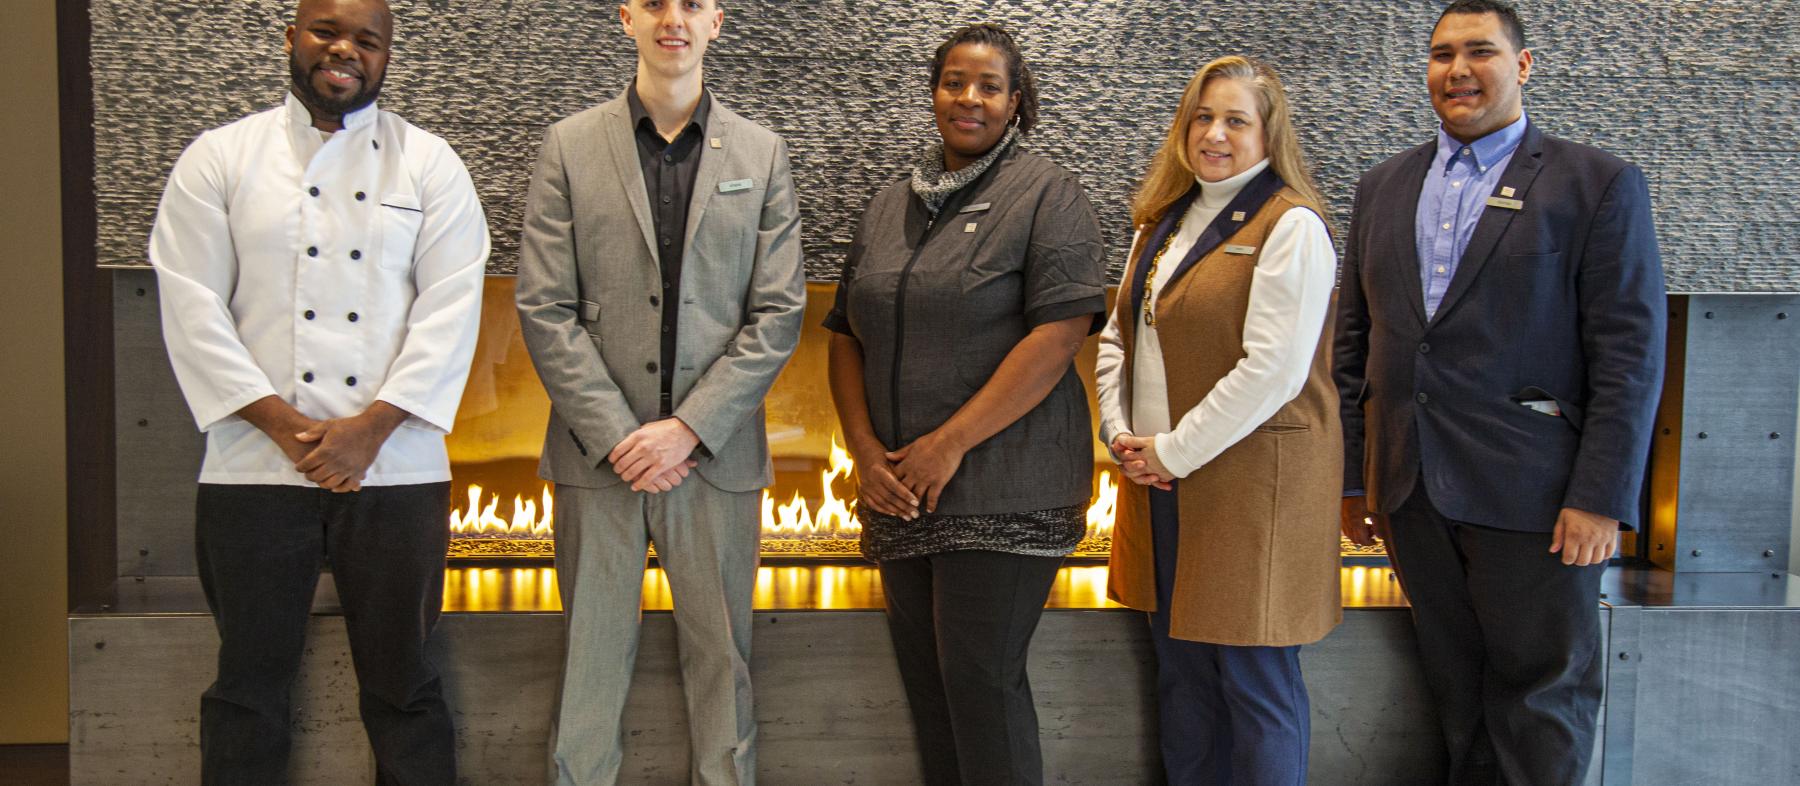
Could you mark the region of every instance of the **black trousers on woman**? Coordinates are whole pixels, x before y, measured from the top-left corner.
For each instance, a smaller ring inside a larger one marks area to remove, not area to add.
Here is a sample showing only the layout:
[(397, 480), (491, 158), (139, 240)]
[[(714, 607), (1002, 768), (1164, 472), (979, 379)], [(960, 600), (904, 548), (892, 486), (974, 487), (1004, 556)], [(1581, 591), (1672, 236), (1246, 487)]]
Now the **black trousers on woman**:
[(879, 563), (891, 634), (914, 723), (927, 786), (1000, 786), (1043, 783), (1037, 717), (1026, 672), (1027, 649), (1063, 558), (968, 550)]
[(203, 785), (264, 786), (286, 783), (290, 745), (289, 694), (298, 672), (315, 589), (323, 564), (330, 564), (343, 609), (360, 696), (360, 712), (377, 764), (377, 783), (410, 786), (448, 786), (455, 783), (453, 726), (437, 673), (425, 656), (426, 640), (441, 611), (449, 509), (449, 482), (402, 486), (369, 487), (340, 495), (311, 486), (201, 484), (197, 501), (197, 568), (221, 638), (217, 679), (202, 695), (200, 722)]

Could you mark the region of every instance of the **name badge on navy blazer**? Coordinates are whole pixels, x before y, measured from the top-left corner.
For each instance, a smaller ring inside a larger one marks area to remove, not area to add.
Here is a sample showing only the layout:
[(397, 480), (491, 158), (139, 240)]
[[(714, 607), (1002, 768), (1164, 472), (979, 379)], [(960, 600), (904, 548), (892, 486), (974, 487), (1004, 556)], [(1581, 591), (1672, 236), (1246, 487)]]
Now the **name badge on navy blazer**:
[(746, 178), (746, 179), (733, 180), (720, 182), (718, 188), (720, 193), (730, 193), (750, 189), (753, 185), (753, 179)]

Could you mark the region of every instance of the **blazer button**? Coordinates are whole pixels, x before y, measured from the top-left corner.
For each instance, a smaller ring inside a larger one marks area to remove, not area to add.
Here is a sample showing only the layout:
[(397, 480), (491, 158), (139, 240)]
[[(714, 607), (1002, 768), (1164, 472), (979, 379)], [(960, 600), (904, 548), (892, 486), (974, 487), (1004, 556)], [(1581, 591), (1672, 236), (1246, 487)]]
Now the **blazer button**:
[(650, 373), (656, 373), (658, 369), (658, 364), (653, 361), (646, 364), (646, 370)]
[(355, 376), (350, 376), (345, 379), (345, 385), (354, 387), (357, 383), (357, 380)]
[(316, 316), (314, 311), (309, 309), (305, 311), (303, 315), (306, 320), (313, 320)]
[(302, 381), (309, 383), (313, 381), (315, 377), (312, 372), (308, 371), (302, 375)]
[(1416, 393), (1416, 401), (1421, 404), (1425, 404), (1429, 402), (1429, 397), (1427, 393), (1423, 392)]
[(1423, 342), (1419, 344), (1418, 349), (1419, 353), (1424, 354), (1429, 354), (1431, 347), (1429, 343)]
[(651, 295), (649, 298), (649, 304), (654, 307), (659, 305), (659, 298), (655, 295)]

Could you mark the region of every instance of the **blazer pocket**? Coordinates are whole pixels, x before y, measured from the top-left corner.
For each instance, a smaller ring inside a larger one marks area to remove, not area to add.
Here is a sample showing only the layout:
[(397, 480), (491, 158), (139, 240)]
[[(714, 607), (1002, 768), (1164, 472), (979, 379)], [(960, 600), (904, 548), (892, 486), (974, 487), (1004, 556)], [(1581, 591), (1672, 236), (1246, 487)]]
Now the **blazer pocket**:
[(378, 266), (391, 270), (411, 270), (417, 239), (424, 217), (421, 204), (416, 196), (409, 194), (387, 194), (380, 199), (380, 246)]
[(1515, 265), (1554, 265), (1560, 263), (1562, 256), (1561, 251), (1549, 251), (1547, 252), (1517, 253), (1508, 255), (1509, 263)]
[(579, 303), (579, 320), (585, 325), (591, 326), (599, 320), (601, 307), (599, 303), (582, 299)]
[(1525, 386), (1510, 397), (1517, 405), (1529, 401), (1554, 401), (1560, 413), (1560, 417), (1577, 431), (1582, 431), (1583, 412), (1580, 406), (1574, 404), (1566, 398), (1553, 394), (1538, 386)]

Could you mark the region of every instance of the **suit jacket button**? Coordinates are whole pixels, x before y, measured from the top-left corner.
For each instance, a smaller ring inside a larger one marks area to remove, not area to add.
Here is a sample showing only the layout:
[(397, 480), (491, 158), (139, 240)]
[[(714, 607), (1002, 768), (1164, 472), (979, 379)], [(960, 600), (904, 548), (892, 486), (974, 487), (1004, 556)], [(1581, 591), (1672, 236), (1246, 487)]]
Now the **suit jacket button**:
[(658, 369), (657, 363), (653, 361), (646, 364), (646, 370), (650, 373), (656, 373)]
[(649, 298), (649, 304), (654, 307), (659, 305), (659, 298), (655, 295), (651, 295)]
[(1431, 348), (1429, 343), (1423, 342), (1419, 344), (1418, 349), (1419, 353), (1426, 354), (1430, 352)]
[(1429, 397), (1427, 393), (1423, 392), (1419, 392), (1416, 396), (1417, 403), (1423, 404), (1428, 403)]

